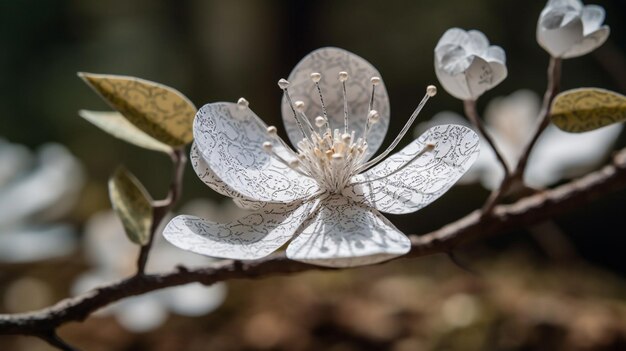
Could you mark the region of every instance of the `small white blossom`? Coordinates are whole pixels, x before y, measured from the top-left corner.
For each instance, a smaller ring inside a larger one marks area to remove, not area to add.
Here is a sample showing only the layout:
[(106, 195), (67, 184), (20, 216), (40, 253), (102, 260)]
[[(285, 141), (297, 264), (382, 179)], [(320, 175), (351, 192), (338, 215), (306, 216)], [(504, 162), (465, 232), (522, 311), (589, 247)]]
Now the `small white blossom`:
[(466, 31), (458, 28), (452, 28), (447, 30), (439, 41), (434, 51), (435, 55), (435, 71), (441, 84), (448, 93), (461, 100), (475, 100), (486, 91), (493, 88), (505, 79), (507, 74), (505, 50), (498, 46), (490, 46), (487, 38), (482, 32), (475, 30)]
[(389, 123), (389, 103), (385, 87), (378, 71), (361, 57), (337, 48), (322, 48), (306, 56), (294, 69), (288, 79), (282, 79), (277, 83), (283, 91), (282, 115), (293, 149), (277, 135), (275, 127), (268, 127), (253, 113), (245, 98), (238, 103), (214, 103), (206, 105), (199, 110), (194, 123), (194, 142), (190, 159), (197, 174), (205, 183), (218, 192), (234, 199), (239, 206), (256, 210), (236, 221), (217, 223), (187, 215), (177, 217), (170, 222), (163, 233), (166, 239), (178, 247), (208, 256), (235, 259), (257, 259), (270, 254), (292, 239), (286, 250), (287, 258), (325, 266), (342, 267), (376, 263), (404, 254), (410, 250), (411, 241), (378, 211), (397, 214), (414, 212), (431, 203), (447, 191), (477, 158), (479, 141), (476, 133), (463, 126), (447, 125), (433, 127), (402, 150), (384, 159), (394, 149), (413, 122), (428, 98), (436, 93), (436, 87), (430, 87), (403, 129), (387, 149), (374, 159), (370, 159), (381, 145)]
[(603, 44), (609, 36), (610, 30), (608, 26), (603, 24), (606, 13), (602, 7), (595, 5), (584, 6), (580, 0), (549, 0), (541, 13), (537, 26), (537, 42), (552, 56), (558, 58), (572, 58), (587, 54)]
[(75, 231), (71, 225), (57, 222), (73, 209), (83, 183), (83, 171), (80, 162), (62, 145), (52, 143), (43, 145), (35, 154), (22, 145), (11, 143), (0, 138), (0, 261), (9, 262), (26, 262), (46, 259), (69, 254), (75, 249)]

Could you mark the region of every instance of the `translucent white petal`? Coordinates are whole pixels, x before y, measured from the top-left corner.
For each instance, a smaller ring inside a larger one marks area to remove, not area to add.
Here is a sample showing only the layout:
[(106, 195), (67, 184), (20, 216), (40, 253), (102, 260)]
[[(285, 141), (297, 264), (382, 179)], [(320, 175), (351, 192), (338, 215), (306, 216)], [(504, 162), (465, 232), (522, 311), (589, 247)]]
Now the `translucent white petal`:
[(197, 146), (194, 142), (191, 147), (190, 156), (190, 162), (194, 170), (200, 179), (208, 186), (212, 189), (221, 194), (240, 201), (236, 202), (243, 208), (248, 209), (257, 209), (267, 203), (254, 200), (247, 197), (234, 189), (224, 182), (214, 173), (198, 150)]
[(458, 99), (465, 100), (472, 98), (466, 78), (463, 72), (456, 74), (450, 74), (442, 67), (435, 61), (435, 72), (439, 81), (442, 86), (449, 94)]
[[(267, 126), (248, 108), (240, 109), (238, 105), (233, 103), (214, 103), (205, 105), (199, 110), (194, 122), (194, 132), (195, 142), (205, 161), (217, 177), (231, 189), (252, 200), (275, 202), (289, 202), (309, 196), (319, 190), (314, 179), (300, 175), (264, 151), (262, 144), (269, 139), (266, 130)], [(276, 143), (273, 150), (285, 156), (284, 148)]]
[(586, 36), (599, 29), (602, 25), (604, 21), (605, 17), (605, 10), (601, 6), (595, 5), (586, 5), (582, 10), (581, 17), (583, 25), (584, 31), (584, 35)]
[(365, 206), (357, 204), (342, 196), (335, 196), (322, 201), (320, 209), (304, 229), (289, 245), (287, 249), (287, 257), (293, 260), (324, 266), (335, 267), (347, 267), (371, 264), (384, 261), (407, 253), (411, 246), (410, 240), (385, 218), (376, 211)]
[(470, 54), (481, 55), (488, 49), (489, 45), (489, 41), (485, 35), (485, 34), (477, 30), (469, 30), (468, 33), (469, 39), (465, 46)]
[(607, 39), (610, 33), (610, 30), (608, 26), (604, 26), (599, 29), (587, 35), (579, 42), (573, 45), (563, 54), (563, 58), (571, 58), (581, 56), (586, 54), (594, 50), (603, 44)]
[(316, 204), (316, 200), (301, 205), (297, 203), (276, 205), (269, 206), (233, 222), (222, 224), (215, 223), (193, 216), (179, 216), (170, 221), (162, 235), (171, 243), (179, 248), (212, 257), (236, 259), (257, 259), (268, 255), (279, 248), (291, 238), (299, 226), (308, 218)]
[[(570, 21), (564, 26), (559, 25), (565, 14), (561, 12), (549, 12), (541, 16), (538, 23), (536, 35), (539, 45), (545, 49), (552, 57), (561, 57), (575, 44), (581, 41), (583, 37), (583, 28), (582, 21), (577, 17)], [(553, 24), (558, 21), (559, 24)]]
[(207, 287), (199, 283), (193, 283), (184, 286), (171, 288), (164, 290), (167, 294), (167, 303), (171, 310), (178, 314), (186, 316), (201, 316), (213, 311), (222, 305), (227, 295), (227, 289), (225, 284), (219, 283)]
[(465, 77), (467, 81), (470, 95), (474, 100), (480, 96), (486, 91), (491, 89), (503, 81), (507, 75), (507, 70), (505, 65), (495, 62), (491, 63), (486, 61), (481, 57), (475, 56), (472, 63), (465, 72)]
[[(402, 150), (364, 173), (353, 178), (353, 184), (344, 190), (345, 195), (357, 201), (361, 201), (383, 212), (398, 214), (414, 212), (433, 202), (447, 191), (471, 166), (478, 157), (480, 141), (477, 134), (467, 127), (456, 125), (441, 125), (430, 129)], [(435, 144), (434, 149), (426, 152), (426, 144)]]
[(484, 59), (489, 62), (495, 62), (505, 66), (506, 62), (506, 56), (505, 52), (501, 47), (497, 46), (493, 45), (495, 46), (490, 46), (486, 51), (484, 55)]
[[(295, 67), (288, 78), (290, 83), (289, 91), (293, 101), (302, 100), (305, 104), (305, 113), (312, 123), (316, 116), (323, 115), (318, 91), (310, 77), (311, 73), (316, 72), (322, 75), (320, 85), (331, 127), (343, 130), (344, 122), (344, 110), (342, 86), (338, 78), (339, 71), (346, 71), (349, 75), (346, 85), (349, 117), (349, 125), (347, 129), (356, 131), (356, 136), (362, 136), (367, 118), (372, 86), (370, 79), (375, 76), (381, 77), (380, 73), (366, 60), (352, 53), (342, 49), (331, 47), (327, 47), (313, 51), (302, 59)], [(389, 123), (390, 109), (389, 100), (384, 83), (382, 80), (376, 88), (373, 109), (378, 110), (380, 117), (380, 121), (372, 126), (368, 135), (368, 156), (373, 155), (383, 142)], [(287, 101), (283, 96), (281, 110), (287, 133), (293, 145), (302, 139), (302, 135), (296, 124), (291, 107)]]
[(438, 42), (435, 48), (435, 54), (441, 54), (449, 49), (449, 46), (463, 46), (467, 42), (469, 34), (465, 30), (458, 28), (449, 28), (443, 35)]

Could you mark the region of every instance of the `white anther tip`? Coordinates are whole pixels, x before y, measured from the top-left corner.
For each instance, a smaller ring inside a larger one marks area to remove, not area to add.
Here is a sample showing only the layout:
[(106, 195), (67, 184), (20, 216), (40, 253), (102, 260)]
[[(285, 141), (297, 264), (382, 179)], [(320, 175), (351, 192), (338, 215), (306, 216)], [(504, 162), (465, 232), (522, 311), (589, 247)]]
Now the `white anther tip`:
[(271, 126), (267, 127), (267, 132), (268, 134), (273, 136), (277, 134), (277, 128), (274, 126)]
[(375, 76), (370, 79), (371, 83), (371, 84), (375, 86), (379, 84), (381, 80), (380, 77)]
[(368, 114), (368, 117), (369, 121), (373, 124), (379, 122), (380, 118), (380, 117), (379, 113), (375, 110), (371, 110)]
[(305, 103), (302, 101), (294, 101), (295, 109), (299, 112), (303, 112), (305, 107)]
[(288, 88), (290, 83), (285, 79), (283, 78), (278, 81), (278, 86), (283, 90)]
[(437, 90), (436, 86), (432, 85), (428, 85), (430, 86), (427, 86), (426, 93), (429, 97), (432, 97), (436, 95), (437, 91)]
[(262, 146), (263, 146), (263, 149), (267, 152), (271, 152), (273, 148), (273, 146), (271, 142), (267, 141), (265, 142), (264, 142)]
[(336, 161), (340, 161), (343, 160), (344, 156), (342, 154), (338, 153), (334, 153), (333, 155), (332, 153), (331, 159), (336, 162)]
[(249, 106), (249, 102), (244, 98), (243, 97), (239, 98), (237, 102), (238, 108), (238, 109), (242, 110), (247, 108)]
[(310, 77), (313, 82), (318, 83), (321, 79), (321, 74), (317, 72), (314, 72), (310, 74)]
[(351, 135), (347, 133), (346, 133), (341, 136), (343, 142), (348, 143), (351, 141)]
[(326, 122), (325, 118), (321, 116), (317, 116), (315, 119), (315, 125), (319, 128), (320, 128), (326, 124)]
[(348, 73), (345, 71), (340, 71), (338, 75), (340, 81), (343, 82), (347, 81), (348, 79)]
[(293, 169), (298, 168), (299, 164), (300, 166), (300, 161), (298, 159), (294, 159), (289, 162), (289, 167)]

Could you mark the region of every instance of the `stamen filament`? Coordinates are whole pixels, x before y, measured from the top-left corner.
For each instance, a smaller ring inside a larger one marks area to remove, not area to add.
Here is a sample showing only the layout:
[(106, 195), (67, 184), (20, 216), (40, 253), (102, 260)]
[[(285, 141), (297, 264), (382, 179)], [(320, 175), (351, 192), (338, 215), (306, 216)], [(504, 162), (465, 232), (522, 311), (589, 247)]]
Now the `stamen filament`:
[(342, 88), (344, 104), (344, 133), (348, 133), (348, 105), (346, 87), (345, 81), (346, 82), (348, 78), (348, 73), (344, 71), (340, 71), (342, 72), (339, 72), (339, 80), (340, 80), (342, 84)]
[(375, 158), (369, 161), (362, 165), (358, 168), (358, 172), (362, 172), (366, 170), (379, 162), (395, 149), (403, 137), (407, 132), (411, 126), (430, 97), (434, 96), (436, 93), (436, 87), (432, 86), (427, 86), (427, 91), (423, 98), (418, 105), (412, 114), (407, 122), (398, 135), (387, 149), (382, 153)]

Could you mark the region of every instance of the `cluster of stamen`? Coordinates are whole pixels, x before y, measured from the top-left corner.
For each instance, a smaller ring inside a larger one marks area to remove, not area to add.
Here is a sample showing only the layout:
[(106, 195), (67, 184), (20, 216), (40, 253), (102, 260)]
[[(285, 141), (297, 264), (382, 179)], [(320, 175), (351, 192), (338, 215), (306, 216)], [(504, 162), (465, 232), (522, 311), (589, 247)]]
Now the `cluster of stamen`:
[[(380, 121), (380, 114), (374, 108), (374, 99), (376, 87), (381, 81), (379, 77), (372, 77), (370, 81), (372, 86), (366, 125), (362, 134), (357, 136), (355, 131), (349, 132), (349, 116), (346, 87), (346, 82), (349, 78), (348, 72), (343, 71), (337, 76), (342, 85), (344, 116), (344, 124), (342, 129), (331, 129), (321, 88), (319, 83), (322, 77), (320, 73), (314, 72), (310, 76), (318, 91), (322, 109), (322, 115), (314, 117), (313, 124), (306, 115), (304, 101), (293, 101), (288, 91), (289, 83), (286, 79), (279, 80), (278, 85), (283, 91), (292, 111), (297, 126), (302, 135), (302, 139), (297, 143), (295, 152), (277, 135), (277, 129), (273, 125), (267, 128), (269, 140), (263, 143), (264, 150), (281, 162), (300, 174), (315, 179), (321, 188), (332, 193), (337, 193), (349, 184), (352, 177), (377, 163), (396, 147), (402, 137), (406, 132), (427, 100), (436, 94), (436, 87), (428, 86), (426, 94), (401, 132), (388, 149), (373, 160), (367, 161), (366, 157), (368, 146), (367, 139), (373, 125)], [(275, 151), (274, 144), (279, 144), (290, 156), (289, 160)], [(248, 107), (248, 102), (242, 98), (238, 102), (239, 108), (244, 109)], [(432, 149), (433, 145), (428, 144), (427, 149)]]

